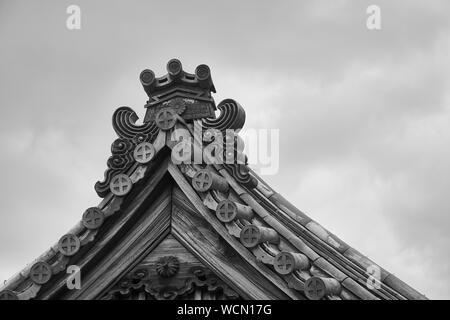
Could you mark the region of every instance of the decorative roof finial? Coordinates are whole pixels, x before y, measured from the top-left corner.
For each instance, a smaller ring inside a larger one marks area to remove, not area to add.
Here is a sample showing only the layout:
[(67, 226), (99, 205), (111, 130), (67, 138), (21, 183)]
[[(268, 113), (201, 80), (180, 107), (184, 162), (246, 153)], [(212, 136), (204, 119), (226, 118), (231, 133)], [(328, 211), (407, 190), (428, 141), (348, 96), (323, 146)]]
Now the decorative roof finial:
[(146, 105), (147, 111), (144, 122), (150, 122), (155, 121), (156, 114), (162, 109), (170, 107), (176, 113), (186, 120), (205, 118), (214, 118), (216, 108), (214, 100), (211, 95), (211, 92), (215, 93), (216, 91), (212, 80), (210, 68), (204, 64), (198, 65), (194, 75), (183, 70), (182, 63), (177, 59), (170, 59), (166, 66), (168, 74), (157, 78), (152, 70), (146, 69), (141, 72), (140, 79), (142, 85), (149, 98)]

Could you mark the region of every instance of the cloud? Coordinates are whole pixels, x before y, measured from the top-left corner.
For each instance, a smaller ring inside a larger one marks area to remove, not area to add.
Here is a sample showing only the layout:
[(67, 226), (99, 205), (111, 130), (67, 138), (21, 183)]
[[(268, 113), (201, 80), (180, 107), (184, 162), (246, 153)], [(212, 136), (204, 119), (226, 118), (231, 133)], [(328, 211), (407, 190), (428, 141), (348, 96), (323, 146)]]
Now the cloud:
[(373, 1), (282, 1), (209, 2), (193, 0), (188, 2), (156, 1), (149, 2), (78, 1), (82, 11), (82, 30), (69, 32), (65, 27), (67, 1), (30, 2), (20, 1), (0, 2), (0, 104), (1, 175), (5, 183), (0, 186), (0, 278), (6, 279), (50, 246), (79, 219), (84, 209), (98, 202), (92, 184), (102, 178), (114, 133), (110, 121), (113, 110), (122, 105), (130, 105), (143, 117), (146, 97), (138, 81), (139, 71), (149, 67), (159, 75), (165, 73), (165, 64), (171, 57), (179, 57), (187, 71), (202, 63), (209, 63), (218, 92), (214, 99), (234, 98), (246, 108), (248, 128), (280, 128), (280, 173), (265, 178), (272, 186), (326, 227), (391, 271), (432, 298), (450, 298), (447, 254), (450, 243), (448, 210), (450, 122), (448, 56), (450, 52), (448, 1), (376, 1), (382, 11), (382, 31), (370, 32), (365, 28), (366, 8)]

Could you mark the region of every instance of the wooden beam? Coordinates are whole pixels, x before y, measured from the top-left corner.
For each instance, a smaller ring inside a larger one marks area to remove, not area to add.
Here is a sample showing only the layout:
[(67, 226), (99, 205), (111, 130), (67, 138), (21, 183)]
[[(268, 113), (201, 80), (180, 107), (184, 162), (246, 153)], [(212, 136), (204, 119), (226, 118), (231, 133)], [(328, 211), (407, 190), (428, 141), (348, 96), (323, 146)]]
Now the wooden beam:
[(172, 235), (190, 252), (207, 267), (245, 299), (287, 299), (288, 297), (277, 287), (260, 274), (245, 260), (240, 256), (235, 254), (233, 249), (224, 241), (222, 241), (217, 233), (210, 229), (210, 225), (203, 218), (196, 209), (188, 208), (174, 199), (172, 218)]
[(83, 278), (82, 286), (81, 290), (73, 290), (67, 295), (66, 299), (78, 299), (87, 300), (98, 299), (105, 290), (135, 265), (139, 263), (144, 257), (156, 247), (159, 243), (170, 231), (170, 223), (171, 201), (170, 191), (168, 189), (160, 194), (162, 195), (144, 212), (143, 219), (138, 220), (131, 230), (131, 232), (117, 242), (115, 247), (96, 264), (93, 271)]
[[(79, 254), (71, 258), (68, 264), (80, 266), (82, 272), (92, 264), (91, 262), (107, 254), (107, 250), (111, 244), (115, 242), (120, 235), (126, 233), (133, 223), (133, 219), (136, 219), (136, 215), (145, 211), (144, 207), (148, 203), (150, 195), (155, 193), (159, 184), (167, 173), (167, 159), (160, 159), (163, 160), (155, 164), (156, 168), (152, 167), (148, 170), (155, 173), (148, 179), (141, 189), (131, 190), (137, 194), (131, 202), (125, 200), (120, 209), (120, 214), (109, 217), (99, 230), (95, 243), (87, 245), (81, 249)], [(59, 297), (62, 294), (66, 294), (66, 281), (67, 275), (62, 273), (54, 276), (49, 283), (44, 286), (38, 296), (38, 299), (51, 299)]]
[[(168, 168), (169, 172), (180, 187), (183, 192), (198, 212), (211, 226), (235, 251), (238, 254), (253, 267), (253, 268), (267, 279), (284, 293), (284, 299), (288, 298), (295, 299), (304, 299), (300, 293), (288, 287), (285, 281), (263, 264), (257, 262), (255, 256), (250, 251), (243, 247), (237, 239), (228, 233), (226, 228), (215, 216), (212, 212), (204, 206), (202, 201), (193, 189), (184, 176), (173, 163), (169, 163)], [(187, 242), (180, 237), (179, 241)], [(177, 232), (177, 239), (181, 232)], [(254, 297), (259, 297), (260, 293)], [(266, 297), (266, 299), (271, 299), (270, 297)]]

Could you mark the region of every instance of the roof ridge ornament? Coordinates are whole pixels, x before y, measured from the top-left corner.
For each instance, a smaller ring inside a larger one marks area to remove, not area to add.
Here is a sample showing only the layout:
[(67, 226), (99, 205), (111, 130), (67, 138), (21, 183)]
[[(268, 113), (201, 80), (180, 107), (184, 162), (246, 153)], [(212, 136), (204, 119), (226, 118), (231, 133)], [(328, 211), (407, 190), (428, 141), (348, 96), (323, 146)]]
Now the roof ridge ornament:
[(152, 70), (148, 69), (143, 70), (140, 74), (140, 80), (147, 95), (151, 98), (163, 91), (167, 90), (175, 85), (181, 85), (195, 89), (200, 88), (206, 92), (212, 93), (216, 92), (211, 76), (210, 68), (205, 64), (200, 64), (195, 70), (194, 75), (183, 70), (182, 63), (176, 58), (169, 60), (166, 67), (168, 73), (165, 75), (157, 78)]
[(110, 185), (112, 180), (116, 175), (125, 173), (134, 164), (134, 158), (133, 154), (136, 146), (144, 142), (153, 142), (158, 134), (159, 130), (155, 123), (145, 123), (141, 125), (136, 124), (138, 117), (134, 110), (126, 106), (122, 106), (115, 111), (112, 118), (112, 122), (113, 128), (119, 138), (114, 141), (111, 146), (111, 155), (107, 162), (107, 168), (104, 174), (104, 180), (96, 183), (94, 188), (98, 195), (103, 198), (110, 192)]
[(142, 85), (149, 98), (145, 106), (147, 110), (144, 122), (151, 122), (155, 121), (156, 114), (162, 109), (168, 107), (172, 107), (176, 113), (186, 120), (215, 117), (214, 111), (216, 110), (215, 102), (211, 95), (211, 92), (215, 93), (216, 91), (212, 80), (210, 68), (205, 64), (198, 65), (194, 74), (189, 73), (184, 70), (181, 63), (178, 59), (171, 59), (166, 65), (167, 74), (158, 78), (151, 69), (146, 69), (141, 72), (139, 77)]
[[(218, 289), (228, 298), (240, 297), (218, 278), (209, 276), (209, 271), (199, 269), (190, 271), (188, 283), (184, 277), (181, 287), (167, 292), (166, 279), (160, 282), (149, 281), (152, 273), (158, 273), (155, 269), (133, 269), (131, 273), (120, 279), (105, 296), (96, 284), (105, 281), (103, 268), (90, 275), (89, 289), (79, 293), (60, 290), (68, 283), (60, 280), (67, 265), (88, 266), (105, 257), (105, 248), (111, 248), (119, 242), (128, 253), (114, 256), (118, 259), (128, 259), (128, 265), (122, 263), (120, 273), (133, 266), (133, 260), (143, 258), (128, 249), (135, 246), (137, 233), (130, 232), (132, 225), (140, 225), (142, 214), (152, 211), (137, 232), (147, 236), (150, 227), (157, 232), (151, 240), (146, 237), (138, 241), (143, 250), (157, 241), (171, 225), (165, 222), (172, 212), (157, 199), (174, 196), (188, 211), (201, 217), (213, 229), (200, 232), (210, 244), (218, 239), (226, 241), (251, 269), (260, 273), (257, 281), (249, 280), (244, 287), (239, 284), (245, 277), (230, 279), (244, 296), (273, 298), (280, 297), (319, 299), (425, 299), (427, 298), (370, 260), (315, 222), (272, 189), (247, 166), (247, 159), (244, 153), (244, 142), (237, 133), (244, 125), (245, 113), (242, 107), (233, 99), (226, 99), (219, 104), (219, 117), (202, 115), (201, 107), (211, 106), (212, 98), (205, 88), (211, 88), (209, 67), (202, 65), (195, 70), (200, 82), (188, 88), (181, 81), (186, 74), (178, 60), (170, 60), (168, 66), (168, 76), (173, 84), (158, 93), (146, 107), (160, 117), (137, 125), (138, 116), (130, 107), (121, 107), (113, 113), (113, 127), (119, 138), (113, 142), (104, 181), (96, 184), (96, 192), (105, 199), (96, 207), (87, 208), (80, 222), (31, 264), (0, 286), (0, 300), (48, 299), (58, 297), (81, 299), (102, 297), (109, 298), (129, 296), (131, 290), (140, 289), (139, 297), (149, 294), (153, 298), (170, 299), (184, 296), (201, 287), (213, 293)], [(231, 160), (221, 164), (207, 162), (200, 159), (198, 163), (176, 163), (169, 158), (169, 150), (177, 151), (175, 141), (195, 150), (186, 159), (203, 147), (216, 147), (204, 160), (224, 152), (224, 157)], [(169, 256), (159, 262), (159, 276), (174, 279), (187, 272), (178, 272), (178, 256)], [(375, 290), (368, 284), (372, 277), (367, 265), (379, 268), (380, 277), (375, 279), (381, 286)], [(253, 286), (260, 278), (281, 291), (274, 295), (261, 287)], [(195, 248), (199, 243), (194, 236), (185, 238), (187, 247)], [(153, 72), (144, 72), (143, 82), (147, 84), (155, 80)], [(208, 255), (219, 265), (226, 258), (209, 251)], [(184, 222), (179, 224), (178, 234), (184, 230)], [(118, 269), (108, 275), (117, 278)], [(104, 223), (114, 213), (118, 217)], [(185, 134), (177, 134), (178, 129), (184, 130)], [(221, 245), (215, 252), (224, 252)], [(177, 189), (171, 187), (171, 183), (177, 183)], [(114, 267), (117, 263), (113, 261), (108, 266)], [(260, 262), (268, 267), (260, 268)], [(85, 246), (94, 241), (94, 245)]]

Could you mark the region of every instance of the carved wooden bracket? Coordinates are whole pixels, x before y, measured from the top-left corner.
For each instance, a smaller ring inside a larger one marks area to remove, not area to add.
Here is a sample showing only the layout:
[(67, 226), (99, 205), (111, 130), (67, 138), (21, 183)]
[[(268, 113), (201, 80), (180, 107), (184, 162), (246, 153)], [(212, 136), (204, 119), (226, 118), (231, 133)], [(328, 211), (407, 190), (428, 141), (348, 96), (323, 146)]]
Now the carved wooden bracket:
[[(102, 299), (112, 299), (125, 300), (145, 296), (145, 299), (169, 300), (180, 299), (186, 299), (198, 289), (206, 290), (211, 295), (216, 295), (224, 299), (238, 299), (239, 295), (225, 283), (208, 269), (203, 267), (198, 266), (190, 268), (188, 276), (181, 276), (173, 273), (175, 269), (174, 265), (176, 257), (170, 256), (164, 258), (164, 263), (169, 262), (172, 266), (164, 271), (160, 276), (155, 276), (152, 270), (148, 270), (141, 267), (122, 278), (119, 282), (104, 295)], [(166, 273), (168, 269), (172, 270), (170, 278)]]

